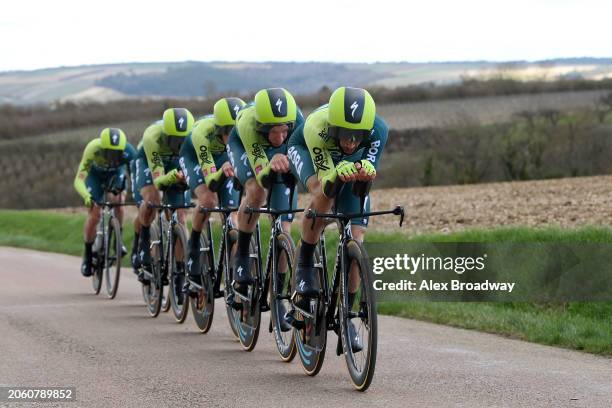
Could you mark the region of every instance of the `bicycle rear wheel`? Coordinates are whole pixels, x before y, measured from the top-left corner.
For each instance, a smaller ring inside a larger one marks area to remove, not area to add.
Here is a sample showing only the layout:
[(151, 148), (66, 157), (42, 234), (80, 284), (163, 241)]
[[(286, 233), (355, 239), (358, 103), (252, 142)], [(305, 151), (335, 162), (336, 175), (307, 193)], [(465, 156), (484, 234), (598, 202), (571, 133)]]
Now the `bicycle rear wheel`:
[[(189, 300), (187, 296), (183, 291), (183, 284), (186, 279), (184, 266), (182, 271), (177, 271), (177, 247), (180, 247), (183, 252), (183, 265), (187, 249), (187, 240), (185, 230), (181, 224), (176, 224), (173, 231), (174, 237), (174, 248), (171, 248), (171, 258), (168, 263), (170, 270), (169, 276), (170, 280), (168, 290), (168, 295), (175, 320), (179, 323), (183, 323), (185, 321), (189, 308)], [(181, 284), (180, 287), (176, 288), (174, 282), (174, 273), (178, 273), (182, 274)]]
[(163, 249), (160, 244), (160, 229), (156, 222), (151, 225), (150, 232), (151, 242), (153, 243), (150, 250), (151, 252), (151, 271), (144, 273), (148, 274), (149, 280), (148, 284), (142, 286), (143, 295), (146, 304), (147, 310), (151, 317), (157, 317), (161, 311), (162, 299), (163, 295), (162, 276), (161, 252)]
[[(346, 251), (348, 272), (353, 268), (358, 270), (360, 281), (355, 297), (359, 303), (353, 306), (348, 304), (348, 291), (347, 285), (348, 281), (340, 285), (340, 299), (339, 304), (341, 337), (343, 350), (348, 370), (354, 387), (360, 391), (365, 391), (370, 386), (375, 370), (377, 347), (377, 315), (374, 291), (372, 287), (372, 277), (364, 247), (361, 243), (352, 240), (347, 243)], [(355, 329), (353, 336), (357, 335), (363, 343), (363, 348), (359, 351), (353, 351), (348, 326), (351, 321)], [(341, 278), (348, 279), (348, 273)]]
[[(316, 376), (322, 367), (325, 357), (327, 338), (327, 321), (326, 317), (327, 309), (325, 299), (318, 299), (316, 310), (317, 312), (313, 318), (306, 317), (296, 310), (296, 317), (303, 322), (304, 327), (300, 329), (294, 329), (294, 339), (299, 357), (303, 368), (306, 374), (310, 376)], [(315, 267), (319, 276), (319, 282), (323, 283), (323, 279), (327, 279), (323, 275), (323, 264), (322, 253), (318, 244), (315, 250)], [(293, 279), (292, 285), (296, 284)], [(298, 253), (300, 243), (296, 252)]]
[(201, 234), (200, 243), (201, 252), (200, 253), (200, 271), (202, 278), (202, 289), (199, 290), (196, 297), (189, 297), (194, 319), (201, 333), (207, 333), (211, 327), (214, 315), (214, 283), (211, 275), (214, 269), (214, 260), (211, 259), (211, 254), (209, 251), (209, 242), (206, 234)]
[(274, 259), (273, 260), (276, 270), (277, 276), (270, 279), (270, 304), (273, 333), (278, 351), (282, 361), (287, 362), (292, 361), (296, 353), (296, 346), (293, 338), (294, 334), (293, 330), (285, 331), (281, 329), (281, 321), (283, 321), (285, 312), (291, 309), (290, 299), (291, 291), (291, 282), (293, 275), (293, 266), (295, 250), (295, 246), (290, 236), (282, 231), (277, 237), (277, 245)]
[(114, 299), (116, 295), (120, 278), (121, 262), (121, 251), (122, 239), (119, 221), (114, 217), (109, 220), (107, 235), (107, 244), (104, 252), (105, 254), (105, 259), (104, 263), (105, 267), (106, 283), (106, 288), (108, 299)]

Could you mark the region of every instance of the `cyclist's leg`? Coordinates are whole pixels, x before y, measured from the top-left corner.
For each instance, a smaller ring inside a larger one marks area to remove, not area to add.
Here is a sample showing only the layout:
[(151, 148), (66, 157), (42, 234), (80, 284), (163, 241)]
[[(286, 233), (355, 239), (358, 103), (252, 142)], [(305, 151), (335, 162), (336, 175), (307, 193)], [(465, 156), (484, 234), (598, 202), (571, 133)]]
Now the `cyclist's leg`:
[[(180, 305), (182, 301), (182, 297), (180, 295), (183, 289), (185, 266), (185, 251), (180, 240), (176, 238), (174, 249), (176, 268), (173, 272), (172, 276), (174, 289)], [(191, 195), (189, 190), (185, 191), (182, 191), (170, 188), (165, 193), (165, 199), (167, 203), (173, 206), (179, 207), (188, 205), (191, 201)], [(185, 229), (186, 223), (187, 209), (183, 208), (179, 208), (176, 212), (177, 219), (180, 227)]]
[[(314, 258), (315, 248), (318, 242), (324, 227), (324, 220), (319, 218), (315, 218), (313, 227), (311, 220), (304, 217), (302, 223), (301, 239), (297, 256), (296, 283), (296, 292), (303, 297), (308, 297), (316, 295), (319, 290), (319, 284), (314, 266)], [(316, 175), (312, 160), (306, 147), (301, 145), (294, 145), (289, 148), (288, 155), (290, 159), (290, 164), (292, 172), (296, 176), (311, 195), (311, 199), (310, 204), (305, 208), (314, 210), (318, 212), (328, 212), (332, 207), (334, 200), (325, 196), (322, 190), (321, 185)]]
[(156, 210), (148, 206), (148, 202), (159, 206), (160, 200), (160, 194), (153, 183), (152, 176), (146, 160), (147, 159), (141, 158), (136, 159), (137, 183), (136, 187), (142, 198), (142, 202), (139, 208), (140, 238), (140, 248), (139, 253), (140, 263), (146, 268), (150, 268), (150, 226), (155, 218)]
[[(109, 201), (113, 203), (125, 203), (126, 173), (123, 167), (118, 170), (117, 174), (110, 178), (106, 187), (107, 190), (111, 192), (109, 195)], [(118, 206), (114, 208), (114, 213), (120, 224), (121, 235), (123, 238), (123, 226), (124, 210), (122, 206)], [(127, 250), (123, 242), (121, 244), (121, 258), (127, 254)]]
[(242, 295), (246, 295), (249, 285), (253, 280), (250, 273), (250, 241), (257, 224), (258, 214), (248, 215), (245, 211), (247, 207), (252, 207), (257, 208), (264, 204), (266, 193), (264, 189), (257, 184), (249, 164), (245, 150), (240, 141), (230, 137), (230, 141), (228, 144), (230, 148), (230, 156), (236, 177), (238, 178), (243, 187), (243, 198), (238, 212), (237, 223), (239, 232), (235, 259), (233, 267), (234, 273), (234, 289)]
[[(101, 217), (101, 208), (94, 203), (88, 210), (87, 218), (84, 227), (84, 255), (81, 268), (81, 272), (85, 277), (91, 276), (92, 272), (93, 244), (95, 240), (97, 227)], [(91, 195), (94, 202), (102, 201), (104, 193), (103, 190), (101, 177), (96, 171), (91, 171), (85, 181), (87, 188)]]
[[(134, 239), (132, 245), (131, 259), (134, 273), (138, 274), (138, 268), (140, 267), (138, 254), (139, 242), (140, 230), (141, 226), (138, 214), (138, 211), (133, 221), (134, 233)], [(133, 199), (137, 206), (138, 210), (142, 201), (142, 197), (137, 187), (137, 183), (136, 160), (132, 160), (130, 163), (130, 172), (131, 190)]]

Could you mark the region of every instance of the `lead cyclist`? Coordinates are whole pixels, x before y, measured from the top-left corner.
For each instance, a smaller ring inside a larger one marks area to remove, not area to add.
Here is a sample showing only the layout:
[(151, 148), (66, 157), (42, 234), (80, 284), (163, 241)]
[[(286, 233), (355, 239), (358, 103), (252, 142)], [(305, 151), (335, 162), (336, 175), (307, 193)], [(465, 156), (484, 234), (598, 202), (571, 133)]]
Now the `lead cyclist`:
[[(368, 91), (360, 88), (340, 87), (333, 92), (328, 103), (314, 110), (307, 118), (303, 126), (298, 127), (290, 139), (288, 153), (292, 171), (311, 195), (312, 199), (309, 208), (318, 212), (329, 212), (335, 202), (337, 211), (343, 213), (360, 213), (360, 199), (352, 193), (352, 187), (355, 182), (370, 182), (375, 179), (382, 154), (388, 138), (388, 127), (384, 120), (376, 114), (375, 103)], [(308, 299), (318, 295), (320, 287), (314, 266), (314, 251), (324, 227), (324, 219), (316, 218), (312, 228), (312, 220), (304, 218), (302, 222), (301, 240), (297, 258), (296, 283), (296, 303), (304, 309), (308, 309)], [(363, 242), (368, 220), (367, 216), (351, 219), (351, 231), (354, 239)], [(349, 308), (352, 308), (360, 282), (357, 268), (350, 270), (349, 281)], [(358, 336), (352, 323), (349, 321), (349, 331), (353, 352), (359, 352), (363, 347), (362, 341)], [(370, 200), (369, 194), (365, 200), (365, 211), (369, 212)], [(338, 181), (344, 183), (338, 193), (336, 187), (340, 185)]]

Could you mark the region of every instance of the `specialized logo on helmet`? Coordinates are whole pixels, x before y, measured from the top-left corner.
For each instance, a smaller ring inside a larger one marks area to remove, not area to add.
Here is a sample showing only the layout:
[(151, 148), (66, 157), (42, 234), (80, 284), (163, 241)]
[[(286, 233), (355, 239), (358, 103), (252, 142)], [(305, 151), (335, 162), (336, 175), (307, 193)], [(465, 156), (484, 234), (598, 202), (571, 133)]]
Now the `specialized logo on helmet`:
[(120, 139), (120, 135), (118, 129), (112, 128), (111, 127), (110, 132), (111, 145), (115, 146), (119, 145)]
[(345, 89), (344, 100), (344, 111), (345, 120), (350, 123), (357, 123), (361, 122), (364, 110), (365, 100), (365, 92), (363, 89), (346, 87)]
[(357, 101), (354, 101), (352, 105), (350, 107), (352, 111), (351, 110), (351, 115), (354, 119), (355, 114), (355, 110), (359, 107), (359, 103), (358, 105)]
[(271, 104), (272, 104), (271, 108), (272, 112), (275, 117), (280, 117), (287, 116), (287, 108), (286, 97), (284, 89), (280, 88), (273, 88), (267, 90), (268, 97)]
[(176, 129), (181, 132), (186, 130), (187, 128), (187, 124), (188, 120), (187, 117), (187, 113), (185, 109), (174, 109), (175, 123)]
[(239, 109), (240, 111), (240, 106), (238, 105), (234, 105), (233, 109), (234, 113), (233, 117), (235, 120), (236, 114), (237, 116)]

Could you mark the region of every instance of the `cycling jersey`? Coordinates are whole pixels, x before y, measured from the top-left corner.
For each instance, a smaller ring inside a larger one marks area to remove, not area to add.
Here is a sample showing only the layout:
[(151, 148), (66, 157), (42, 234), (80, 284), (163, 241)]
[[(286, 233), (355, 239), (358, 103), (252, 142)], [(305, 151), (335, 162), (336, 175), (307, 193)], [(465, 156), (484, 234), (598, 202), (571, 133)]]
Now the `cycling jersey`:
[[(142, 140), (142, 146), (139, 148), (135, 162), (136, 176), (136, 189), (140, 191), (144, 186), (153, 185), (160, 190), (164, 188), (171, 187), (174, 182), (174, 178), (168, 176), (170, 171), (180, 168), (178, 155), (174, 154), (168, 146), (167, 137), (163, 132), (163, 121), (159, 120), (145, 129)], [(165, 198), (170, 205), (181, 206), (191, 203), (189, 191), (175, 191), (172, 189), (167, 191)]]
[[(216, 172), (220, 171), (223, 164), (229, 161), (225, 146), (221, 140), (216, 136), (215, 131), (214, 115), (206, 115), (195, 123), (192, 134), (187, 137), (180, 151), (180, 165), (192, 192), (200, 185), (209, 183), (212, 177)], [(237, 206), (239, 195), (238, 191), (233, 188), (233, 179), (227, 179), (224, 184), (218, 191), (221, 206)]]
[[(287, 154), (287, 141), (295, 129), (304, 122), (304, 118), (298, 107), (297, 111), (296, 122), (288, 134), (287, 139), (281, 146), (277, 147), (272, 146), (265, 136), (256, 131), (255, 104), (251, 102), (238, 113), (235, 126), (230, 135), (228, 145), (228, 154), (236, 176), (244, 187), (248, 179), (253, 177), (268, 165), (270, 159), (276, 154)], [(271, 202), (272, 208), (284, 210), (289, 208), (288, 198), (288, 189), (284, 184), (276, 182), (272, 185)], [(293, 220), (293, 214), (282, 215), (282, 220)], [(297, 208), (297, 189), (291, 207)]]
[[(127, 165), (136, 157), (136, 149), (128, 142), (122, 156), (122, 160), (120, 166), (110, 166), (104, 156), (100, 138), (96, 138), (88, 143), (84, 150), (83, 154), (74, 182), (74, 186), (76, 190), (83, 199), (87, 199), (91, 195), (95, 201), (100, 201), (103, 199), (102, 195), (105, 189), (113, 189), (120, 191), (124, 189), (126, 170)], [(113, 180), (112, 186), (107, 182), (112, 178)]]
[[(295, 130), (288, 143), (288, 155), (292, 172), (306, 189), (308, 179), (316, 173), (319, 179), (335, 171), (335, 166), (342, 160), (353, 162), (365, 159), (371, 162), (377, 169), (380, 162), (382, 154), (388, 138), (388, 126), (380, 116), (376, 115), (373, 128), (369, 137), (360, 144), (352, 154), (348, 155), (341, 150), (337, 140), (328, 136), (327, 111), (327, 105), (323, 105), (310, 114), (303, 125)], [(351, 192), (353, 183), (347, 183), (336, 198), (336, 210), (345, 213), (355, 213), (360, 211), (360, 200)], [(367, 226), (368, 218), (356, 218), (351, 220), (352, 224)], [(365, 212), (369, 211), (370, 200), (368, 195), (365, 202)]]
[[(294, 162), (296, 147), (306, 148), (319, 179), (334, 172), (336, 164), (350, 156), (353, 161), (365, 159), (371, 162), (377, 169), (388, 137), (388, 126), (380, 116), (376, 115), (373, 128), (368, 138), (362, 141), (354, 153), (347, 155), (341, 150), (337, 140), (328, 136), (328, 126), (327, 121), (328, 105), (323, 105), (311, 113), (308, 117), (302, 128), (296, 130), (289, 141), (289, 156)], [(294, 163), (300, 179), (304, 178), (300, 174), (304, 163)]]

